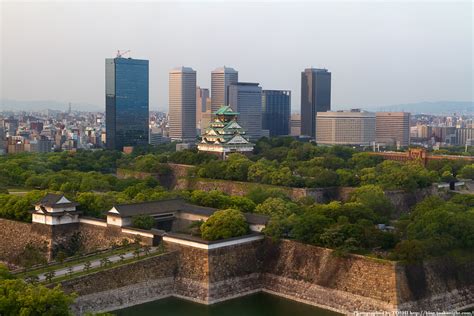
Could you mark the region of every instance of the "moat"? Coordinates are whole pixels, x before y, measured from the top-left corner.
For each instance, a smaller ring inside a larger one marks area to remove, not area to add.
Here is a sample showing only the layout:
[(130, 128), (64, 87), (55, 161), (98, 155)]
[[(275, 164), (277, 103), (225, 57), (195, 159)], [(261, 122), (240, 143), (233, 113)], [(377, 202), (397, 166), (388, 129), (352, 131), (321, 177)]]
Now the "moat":
[(277, 296), (264, 293), (258, 293), (211, 305), (204, 305), (177, 298), (167, 298), (115, 311), (113, 313), (119, 316), (145, 315), (194, 316), (218, 316), (222, 315), (231, 316), (281, 316), (285, 315), (314, 316), (336, 316), (340, 314), (305, 304), (293, 301)]

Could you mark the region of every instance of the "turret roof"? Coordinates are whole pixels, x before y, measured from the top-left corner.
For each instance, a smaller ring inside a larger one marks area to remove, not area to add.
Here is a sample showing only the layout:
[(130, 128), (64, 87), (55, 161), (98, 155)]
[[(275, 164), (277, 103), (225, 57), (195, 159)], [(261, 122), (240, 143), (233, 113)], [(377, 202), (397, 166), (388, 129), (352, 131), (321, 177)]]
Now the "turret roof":
[(215, 112), (214, 111), (214, 115), (239, 115), (239, 113), (238, 112), (234, 112), (230, 106), (223, 106), (220, 108)]

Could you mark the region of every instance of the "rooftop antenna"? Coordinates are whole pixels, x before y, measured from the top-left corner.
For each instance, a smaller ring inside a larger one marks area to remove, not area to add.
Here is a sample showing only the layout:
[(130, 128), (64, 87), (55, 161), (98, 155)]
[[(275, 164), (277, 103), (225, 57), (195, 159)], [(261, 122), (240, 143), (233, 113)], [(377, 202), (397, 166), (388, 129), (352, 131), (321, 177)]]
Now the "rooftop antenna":
[(124, 55), (129, 53), (132, 51), (128, 50), (125, 51), (117, 50), (117, 54), (116, 57), (119, 58), (123, 58)]

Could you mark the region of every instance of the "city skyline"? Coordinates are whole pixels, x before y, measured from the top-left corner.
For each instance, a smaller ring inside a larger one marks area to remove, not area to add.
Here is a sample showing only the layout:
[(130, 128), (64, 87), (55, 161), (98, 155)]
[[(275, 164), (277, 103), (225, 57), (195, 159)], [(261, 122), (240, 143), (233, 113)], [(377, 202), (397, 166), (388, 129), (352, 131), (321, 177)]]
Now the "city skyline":
[[(155, 2), (138, 4), (108, 6), (104, 4), (67, 3), (2, 3), (2, 69), (1, 98), (20, 100), (54, 100), (62, 102), (87, 103), (96, 105), (99, 111), (105, 109), (102, 93), (104, 84), (102, 73), (103, 58), (111, 57), (117, 49), (131, 49), (130, 57), (150, 60), (150, 109), (167, 110), (167, 74), (170, 69), (183, 64), (193, 67), (197, 72), (197, 85), (210, 88), (210, 72), (223, 64), (239, 70), (241, 81), (259, 82), (263, 89), (283, 89), (292, 91), (292, 111), (298, 110), (300, 105), (300, 71), (311, 66), (331, 69), (333, 76), (333, 89), (332, 108), (371, 108), (378, 106), (427, 101), (456, 100), (472, 101), (472, 31), (472, 4), (468, 2), (454, 4), (442, 3), (330, 3), (322, 2), (290, 4), (286, 3), (194, 4), (175, 4)], [(110, 20), (129, 10), (144, 19), (132, 27), (118, 19)], [(247, 21), (224, 37), (215, 27), (216, 22), (224, 29), (243, 18)], [(193, 34), (183, 26), (195, 25), (202, 36), (187, 41)], [(98, 28), (83, 22), (100, 16), (104, 21)], [(190, 20), (180, 27), (172, 17), (179, 13)], [(324, 13), (315, 21), (304, 18), (313, 11)], [(287, 12), (291, 21), (281, 22), (280, 17)], [(79, 21), (73, 13), (81, 10), (83, 21)], [(208, 45), (219, 39), (224, 44), (217, 47)], [(190, 47), (206, 54), (188, 54)], [(252, 29), (255, 35), (248, 38), (242, 35)], [(64, 57), (76, 54), (73, 63)], [(209, 23), (203, 16), (217, 18)], [(52, 21), (43, 18), (54, 14)], [(305, 36), (309, 31), (311, 35), (310, 42)], [(153, 38), (158, 44), (150, 43), (149, 38)], [(133, 36), (137, 31), (141, 36)]]

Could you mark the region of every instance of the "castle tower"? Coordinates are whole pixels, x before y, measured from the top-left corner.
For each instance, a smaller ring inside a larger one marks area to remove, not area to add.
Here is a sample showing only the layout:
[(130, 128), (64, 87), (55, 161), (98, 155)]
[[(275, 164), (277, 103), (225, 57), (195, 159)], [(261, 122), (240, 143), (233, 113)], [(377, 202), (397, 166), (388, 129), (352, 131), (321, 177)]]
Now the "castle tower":
[(222, 159), (226, 159), (226, 156), (231, 153), (235, 153), (250, 154), (253, 150), (254, 144), (251, 143), (245, 135), (245, 130), (238, 124), (237, 119), (239, 113), (233, 111), (230, 106), (223, 106), (214, 113), (214, 118), (209, 127), (204, 130), (201, 136), (201, 140), (197, 146), (199, 151), (217, 154)]

